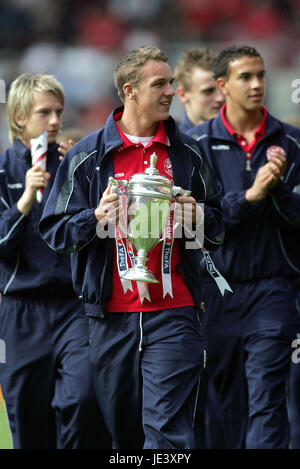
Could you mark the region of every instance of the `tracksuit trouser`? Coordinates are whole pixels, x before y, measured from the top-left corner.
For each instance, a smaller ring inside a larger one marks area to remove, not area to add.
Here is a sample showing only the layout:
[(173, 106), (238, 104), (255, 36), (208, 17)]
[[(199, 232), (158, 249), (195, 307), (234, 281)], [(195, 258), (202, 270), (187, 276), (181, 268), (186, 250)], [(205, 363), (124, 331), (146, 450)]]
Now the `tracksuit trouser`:
[(288, 448), (290, 441), (290, 428), (287, 411), (287, 382), (293, 349), (292, 344), (297, 332), (297, 316), (295, 300), (295, 285), (289, 278), (274, 277), (250, 282), (229, 282), (234, 293), (226, 292), (224, 298), (217, 292), (213, 283), (209, 279), (203, 282), (203, 295), (205, 299), (207, 323), (205, 329), (207, 336), (208, 370), (214, 381), (219, 403), (221, 403), (223, 422), (227, 439), (226, 447), (257, 449)]
[(46, 449), (50, 448), (65, 449), (98, 449), (111, 447), (110, 437), (103, 420), (96, 398), (89, 359), (88, 334), (88, 320), (78, 300), (73, 298), (40, 299), (18, 298), (3, 296), (0, 309), (0, 338), (5, 342), (5, 363), (0, 363), (0, 381), (5, 401), (14, 449)]
[(113, 448), (176, 449), (192, 449), (197, 447), (196, 419), (200, 379), (204, 364), (205, 342), (202, 336), (200, 318), (192, 306), (158, 311), (135, 313), (108, 313), (106, 319), (90, 318), (90, 341), (91, 359), (94, 369), (97, 396), (108, 428), (112, 436)]

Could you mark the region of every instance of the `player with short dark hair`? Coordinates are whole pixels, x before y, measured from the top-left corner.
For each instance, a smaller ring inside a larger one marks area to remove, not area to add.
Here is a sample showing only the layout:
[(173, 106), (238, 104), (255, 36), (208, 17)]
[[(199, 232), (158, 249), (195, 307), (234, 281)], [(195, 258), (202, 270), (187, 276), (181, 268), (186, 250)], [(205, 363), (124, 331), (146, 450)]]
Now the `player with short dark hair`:
[(226, 229), (225, 243), (217, 252), (212, 254), (213, 260), (229, 282), (234, 293), (225, 293), (224, 298), (217, 294), (210, 279), (204, 279), (204, 297), (209, 311), (207, 331), (208, 337), (208, 366), (212, 373), (223, 408), (229, 448), (289, 448), (289, 425), (286, 403), (286, 384), (292, 353), (292, 341), (296, 337), (297, 325), (295, 280), (300, 272), (299, 236), (300, 232), (300, 130), (273, 117), (263, 105), (265, 89), (265, 67), (263, 59), (256, 49), (246, 46), (226, 48), (219, 53), (214, 62), (214, 71), (217, 84), (226, 98), (226, 103), (216, 118), (192, 129), (189, 134), (198, 139), (199, 144), (222, 183), (224, 192), (222, 204)]

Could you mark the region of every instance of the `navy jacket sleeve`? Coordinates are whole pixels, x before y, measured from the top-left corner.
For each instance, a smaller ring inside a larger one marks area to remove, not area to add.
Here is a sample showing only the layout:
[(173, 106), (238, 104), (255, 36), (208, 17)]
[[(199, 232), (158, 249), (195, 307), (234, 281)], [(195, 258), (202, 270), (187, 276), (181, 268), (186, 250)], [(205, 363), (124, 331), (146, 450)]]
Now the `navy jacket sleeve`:
[(238, 224), (242, 222), (249, 213), (256, 210), (261, 203), (252, 204), (246, 200), (245, 195), (246, 190), (237, 191), (233, 191), (231, 190), (225, 194), (222, 200), (222, 207), (224, 216), (224, 220), (225, 226), (230, 227)]
[(224, 242), (224, 224), (223, 215), (221, 207), (222, 192), (222, 188), (221, 184), (213, 172), (212, 168), (210, 168), (203, 153), (201, 155), (201, 164), (199, 170), (199, 175), (200, 179), (203, 183), (205, 189), (204, 194), (204, 198), (197, 198), (197, 202), (203, 203), (204, 217), (203, 245), (206, 250), (214, 251)]
[(285, 174), (275, 187), (268, 193), (271, 200), (270, 206), (281, 225), (283, 224), (290, 228), (296, 227), (296, 229), (300, 227), (300, 129), (285, 123), (281, 122), (281, 131), (283, 142), (283, 146), (287, 156), (287, 165)]
[(3, 169), (0, 174), (0, 257), (7, 258), (15, 256), (16, 250), (22, 241), (22, 237), (27, 220), (27, 217), (18, 210), (16, 203), (11, 204), (11, 201), (9, 197), (5, 170)]
[(203, 245), (205, 249), (215, 251), (224, 242), (224, 227), (223, 216), (221, 206), (222, 192), (222, 188), (221, 184), (208, 161), (205, 154), (200, 148), (197, 142), (191, 137), (181, 133), (181, 139), (182, 143), (177, 145), (177, 157), (175, 162), (175, 183), (186, 189), (191, 188), (191, 194), (197, 202), (201, 204), (204, 212), (204, 226), (197, 227), (196, 232), (196, 239), (200, 241), (203, 240)]

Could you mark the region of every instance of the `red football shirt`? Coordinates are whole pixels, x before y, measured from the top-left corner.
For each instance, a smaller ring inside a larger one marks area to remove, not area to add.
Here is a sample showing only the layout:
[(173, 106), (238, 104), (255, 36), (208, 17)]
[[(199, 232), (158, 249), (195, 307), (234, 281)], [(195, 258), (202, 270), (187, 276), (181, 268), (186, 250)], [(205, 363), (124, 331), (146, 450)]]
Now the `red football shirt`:
[[(153, 248), (148, 254), (148, 259), (147, 266), (153, 273), (159, 282), (158, 284), (153, 284), (147, 283), (150, 299), (144, 298), (143, 303), (141, 303), (136, 281), (131, 282), (133, 291), (129, 290), (124, 293), (118, 271), (116, 249), (114, 250), (113, 273), (113, 289), (111, 297), (107, 304), (106, 312), (136, 312), (157, 310), (194, 305), (193, 299), (185, 283), (182, 275), (176, 268), (179, 262), (179, 250), (177, 240), (174, 238), (171, 260), (171, 272), (173, 299), (168, 293), (163, 299), (163, 292), (161, 268), (161, 263), (163, 244), (162, 242)], [(128, 180), (132, 174), (144, 172), (145, 169), (150, 166), (150, 156), (154, 151), (158, 157), (156, 167), (161, 174), (173, 180), (171, 164), (167, 149), (169, 142), (162, 122), (160, 122), (154, 136), (145, 146), (141, 143), (135, 143), (129, 140), (120, 129), (118, 129), (124, 144), (114, 151), (113, 159), (114, 167), (114, 178), (121, 180), (123, 179)], [(120, 119), (121, 113), (114, 116), (116, 122)], [(127, 253), (127, 258), (128, 266), (131, 266)]]

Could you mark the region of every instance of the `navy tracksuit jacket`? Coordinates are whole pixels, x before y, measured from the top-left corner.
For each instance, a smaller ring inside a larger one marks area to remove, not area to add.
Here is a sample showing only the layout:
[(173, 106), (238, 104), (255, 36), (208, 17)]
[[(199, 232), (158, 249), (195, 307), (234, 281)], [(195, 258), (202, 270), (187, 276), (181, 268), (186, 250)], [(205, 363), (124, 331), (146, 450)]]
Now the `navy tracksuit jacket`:
[[(106, 303), (112, 292), (112, 269), (114, 240), (109, 238), (99, 239), (96, 233), (97, 222), (94, 212), (107, 186), (109, 177), (114, 175), (112, 153), (123, 143), (111, 114), (104, 128), (83, 139), (70, 150), (62, 162), (49, 198), (45, 206), (40, 225), (40, 231), (47, 244), (57, 251), (71, 253), (72, 272), (74, 288), (78, 295), (82, 297), (87, 315), (100, 317), (104, 315)], [(185, 134), (180, 134), (171, 117), (164, 123), (170, 142), (168, 150), (174, 176), (174, 184), (192, 190), (193, 197), (199, 202), (204, 202), (204, 247), (208, 250), (216, 250), (223, 243), (224, 229), (220, 205), (221, 187), (218, 180), (211, 178), (210, 172), (205, 160), (201, 157), (197, 143)], [(179, 239), (181, 259), (179, 267), (191, 292), (197, 308), (200, 309), (201, 299), (201, 275), (199, 265), (199, 249), (184, 250), (185, 239)], [(120, 112), (120, 108), (114, 112)]]
[[(224, 409), (229, 447), (239, 447), (244, 444), (249, 448), (285, 448), (290, 443), (285, 403), (285, 379), (287, 375), (292, 352), (291, 343), (296, 334), (295, 325), (296, 321), (295, 292), (293, 281), (300, 274), (300, 249), (299, 245), (300, 223), (300, 130), (276, 119), (268, 113), (266, 134), (255, 146), (251, 159), (251, 171), (246, 171), (246, 155), (236, 140), (226, 129), (219, 113), (216, 118), (193, 128), (189, 134), (198, 140), (199, 145), (222, 184), (224, 193), (222, 205), (226, 230), (224, 244), (212, 256), (216, 266), (226, 278), (233, 290), (233, 294), (226, 292), (224, 300), (218, 293), (207, 274), (203, 289), (207, 307), (208, 358)], [(253, 205), (246, 201), (245, 192), (252, 184), (259, 167), (266, 163), (266, 150), (273, 145), (281, 146), (287, 154), (287, 169), (283, 178), (269, 193), (265, 200)], [(248, 419), (243, 416), (248, 407)]]
[(194, 126), (194, 125), (189, 119), (186, 113), (185, 112), (182, 120), (178, 125), (179, 130), (184, 133), (188, 134), (188, 133)]
[[(221, 447), (226, 447), (226, 439), (224, 427), (222, 419), (222, 411), (216, 393), (214, 382), (210, 377), (210, 370), (207, 366), (203, 371), (201, 381), (198, 418), (199, 422), (199, 435), (200, 447), (206, 449), (211, 449)], [(178, 125), (181, 132), (188, 134), (191, 129), (193, 129), (194, 125), (189, 119), (185, 111), (182, 121)], [(204, 260), (202, 260), (203, 264), (204, 266)]]
[(47, 155), (47, 170), (51, 175), (49, 186), (45, 189), (42, 204), (34, 203), (30, 213), (27, 217), (18, 211), (17, 203), (25, 188), (25, 174), (31, 166), (30, 150), (19, 140), (15, 138), (12, 145), (0, 157), (0, 289), (2, 296), (0, 312), (0, 337), (6, 343), (6, 363), (0, 365), (0, 383), (4, 394), (13, 440), (14, 448), (104, 448), (107, 444), (101, 433), (106, 432), (96, 400), (91, 380), (88, 345), (88, 327), (81, 303), (76, 296), (72, 286), (69, 256), (59, 254), (49, 248), (39, 235), (38, 224), (56, 172), (60, 162), (56, 143), (49, 144)]

